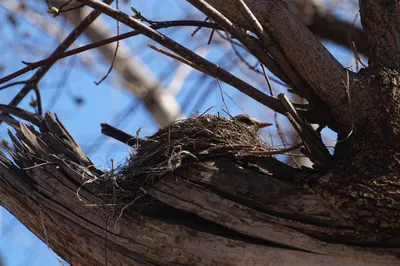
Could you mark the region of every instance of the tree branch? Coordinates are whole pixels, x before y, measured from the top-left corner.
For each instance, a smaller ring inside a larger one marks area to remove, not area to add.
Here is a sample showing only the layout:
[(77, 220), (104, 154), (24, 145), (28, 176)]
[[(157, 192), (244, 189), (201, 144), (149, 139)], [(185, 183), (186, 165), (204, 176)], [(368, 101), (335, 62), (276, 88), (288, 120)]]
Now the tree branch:
[[(245, 0), (246, 3), (274, 42), (279, 46), (285, 56), (300, 75), (311, 87), (315, 92), (331, 109), (334, 117), (340, 125), (348, 127), (350, 126), (348, 105), (345, 87), (342, 82), (346, 80), (346, 71), (324, 47), (316, 37), (290, 12), (285, 3), (279, 0)], [(245, 17), (241, 15), (233, 0), (205, 0), (236, 24), (247, 29), (252, 30), (252, 29)], [(196, 0), (187, 0), (191, 2), (196, 2)]]
[[(115, 47), (111, 45), (100, 46), (97, 50), (104, 58), (108, 62), (113, 65), (113, 69), (119, 76), (118, 80), (124, 88), (134, 95), (143, 102), (147, 110), (149, 111), (160, 126), (165, 126), (173, 122), (181, 116), (181, 106), (172, 94), (162, 86), (162, 81), (155, 77), (152, 71), (134, 54), (131, 51), (123, 40), (119, 45), (117, 56), (114, 61)], [(93, 42), (105, 39), (112, 36), (113, 32), (106, 24), (108, 23), (103, 19), (99, 18), (85, 31), (85, 35)], [(77, 26), (84, 16), (90, 9), (88, 6), (72, 12), (68, 12), (63, 15), (74, 25)], [(153, 25), (160, 25), (160, 23), (156, 23)]]
[[(221, 262), (233, 265), (245, 265), (250, 262), (261, 266), (275, 260), (284, 265), (342, 265), (349, 261), (356, 265), (397, 265), (398, 240), (396, 234), (390, 234), (391, 243), (387, 243), (387, 236), (376, 227), (369, 228), (356, 222), (350, 214), (357, 215), (357, 209), (340, 209), (341, 204), (348, 206), (349, 201), (325, 192), (311, 193), (302, 186), (295, 185), (294, 181), (312, 177), (317, 173), (296, 170), (270, 157), (249, 156), (226, 158), (220, 158), (202, 163), (197, 162), (179, 168), (144, 187), (125, 187), (116, 194), (111, 193), (115, 178), (112, 172), (104, 172), (94, 167), (76, 144), (67, 140), (65, 130), (61, 122), (48, 114), (41, 133), (21, 123), (16, 128), (16, 136), (11, 134), (16, 152), (8, 151), (16, 164), (0, 152), (0, 203), (62, 257), (72, 264), (97, 265), (101, 264), (120, 265), (165, 265), (170, 263), (189, 265), (210, 265)], [(397, 211), (393, 210), (378, 218), (384, 227), (386, 222), (396, 218)], [(336, 177), (332, 173), (313, 183), (313, 188), (320, 191), (323, 180)], [(123, 176), (118, 181), (139, 181), (128, 176)], [(346, 247), (344, 243), (351, 243), (359, 247)], [(363, 199), (357, 198), (353, 202), (362, 203)], [(149, 196), (159, 199), (156, 203)], [(118, 202), (112, 199), (118, 194)], [(387, 248), (379, 248), (384, 242)], [(329, 239), (335, 243), (324, 242)]]
[(324, 6), (325, 3), (319, 0), (285, 0), (288, 4), (291, 11), (295, 14), (297, 18), (305, 24), (314, 34), (323, 39), (329, 40), (349, 49), (352, 50), (351, 44), (349, 43), (348, 38), (349, 31), (351, 28), (351, 40), (355, 42), (358, 52), (362, 53), (363, 55), (368, 56), (368, 45), (367, 40), (361, 28), (352, 28), (352, 24), (346, 21), (342, 20), (339, 16), (335, 16), (331, 11), (327, 10)]
[[(101, 13), (101, 12), (95, 10), (90, 13), (65, 39), (54, 51), (51, 56), (54, 56), (67, 50), (70, 46), (91, 24)], [(12, 100), (8, 105), (14, 106), (18, 105), (23, 99), (30, 91), (32, 89), (37, 86), (39, 82), (53, 65), (55, 61), (41, 67), (30, 79), (26, 81), (26, 84), (20, 91)], [(109, 4), (113, 2), (113, 0), (105, 0), (105, 3)]]
[(93, 0), (77, 0), (77, 1), (85, 4), (99, 11), (137, 30), (151, 39), (161, 44), (186, 59), (198, 65), (203, 69), (207, 69), (222, 81), (233, 86), (243, 93), (270, 108), (280, 113), (283, 113), (283, 108), (279, 100), (276, 99), (265, 94), (216, 65), (201, 57), (191, 51), (185, 47), (177, 43), (166, 36), (152, 29), (148, 26), (122, 12), (119, 11), (99, 1)]
[[(234, 24), (206, 2), (203, 0), (187, 0), (193, 5), (205, 14), (212, 19), (229, 33), (236, 38), (263, 64), (276, 76), (293, 88), (298, 94), (303, 96), (310, 102), (319, 101), (290, 64), (277, 46), (273, 43), (244, 2), (238, 2), (237, 4), (242, 13), (248, 21), (252, 30), (259, 36), (260, 43), (249, 37), (239, 26)], [(273, 58), (268, 55), (271, 54)]]
[(360, 5), (361, 21), (368, 40), (369, 48), (369, 65), (372, 67), (376, 66), (379, 67), (385, 67), (395, 69), (400, 69), (400, 2), (396, 0), (383, 0), (379, 1), (369, 0), (360, 0)]

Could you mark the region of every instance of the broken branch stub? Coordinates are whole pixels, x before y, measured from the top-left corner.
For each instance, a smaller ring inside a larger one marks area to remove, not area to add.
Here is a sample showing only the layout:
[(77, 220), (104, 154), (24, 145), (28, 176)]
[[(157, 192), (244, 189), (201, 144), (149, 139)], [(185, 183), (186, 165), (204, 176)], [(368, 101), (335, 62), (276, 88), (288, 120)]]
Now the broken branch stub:
[[(268, 156), (246, 154), (249, 150), (268, 150), (268, 145), (259, 140), (254, 132), (230, 119), (212, 116), (206, 116), (180, 121), (162, 129), (136, 148), (136, 153), (127, 164), (136, 165), (138, 169), (122, 166), (118, 169), (103, 171), (96, 168), (81, 151), (60, 121), (49, 114), (38, 132), (34, 127), (21, 124), (15, 127), (17, 134), (12, 136), (14, 147), (8, 149), (13, 161), (0, 152), (0, 184), (1, 204), (66, 260), (73, 265), (165, 265), (172, 262), (183, 265), (211, 265), (216, 262), (223, 262), (230, 265), (245, 265), (251, 263), (263, 265), (277, 259), (281, 265), (343, 265), (350, 260), (356, 265), (397, 265), (396, 248), (379, 248), (383, 245), (398, 245), (396, 229), (380, 228), (356, 224), (356, 219), (363, 219), (363, 212), (348, 207), (349, 203), (356, 202), (358, 207), (362, 197), (351, 201), (348, 196), (335, 194), (334, 190), (326, 187), (335, 176), (331, 173), (320, 179), (317, 172), (303, 169), (295, 169)], [(389, 223), (395, 226), (396, 212), (386, 210), (385, 215), (377, 217), (383, 226)], [(307, 190), (295, 180), (309, 180), (312, 187)], [(384, 201), (395, 194), (380, 194)], [(159, 160), (158, 166), (151, 160)], [(369, 198), (368, 207), (373, 207)], [(169, 169), (164, 176), (159, 175)], [(344, 184), (347, 193), (349, 188)]]

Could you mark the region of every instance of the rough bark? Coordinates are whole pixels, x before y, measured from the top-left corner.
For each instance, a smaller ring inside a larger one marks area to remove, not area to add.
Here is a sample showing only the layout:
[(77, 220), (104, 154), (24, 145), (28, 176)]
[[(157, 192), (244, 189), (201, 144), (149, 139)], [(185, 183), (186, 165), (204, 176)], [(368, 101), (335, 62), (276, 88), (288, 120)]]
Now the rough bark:
[[(31, 126), (21, 124), (15, 125), (17, 137), (13, 137), (15, 152), (10, 151), (15, 164), (1, 154), (1, 204), (11, 212), (55, 251), (73, 265), (98, 265), (106, 262), (110, 265), (164, 265), (168, 264), (205, 265), (219, 264), (228, 265), (264, 265), (273, 261), (278, 265), (344, 265), (396, 265), (399, 261), (400, 233), (398, 224), (400, 204), (396, 195), (399, 185), (392, 180), (388, 184), (381, 178), (373, 180), (343, 179), (344, 173), (337, 169), (323, 175), (317, 173), (293, 169), (270, 157), (245, 156), (238, 159), (224, 157), (185, 166), (145, 188), (147, 195), (135, 204), (128, 205), (133, 202), (135, 191), (131, 191), (132, 195), (112, 207), (112, 191), (105, 190), (106, 184), (112, 183), (113, 177), (95, 168), (57, 119), (48, 114), (44, 120), (39, 119), (40, 134)], [(373, 191), (379, 192), (376, 199)], [(123, 207), (123, 215), (119, 218)]]
[[(396, 265), (400, 262), (400, 141), (400, 106), (398, 66), (394, 62), (398, 52), (395, 48), (386, 63), (382, 56), (388, 52), (378, 43), (371, 48), (374, 52), (372, 65), (359, 73), (350, 73), (344, 70), (280, 1), (247, 0), (248, 5), (297, 71), (331, 109), (335, 120), (345, 126), (339, 132), (339, 142), (335, 150), (334, 161), (326, 171), (294, 169), (268, 156), (244, 155), (233, 150), (229, 153), (213, 154), (205, 160), (183, 162), (182, 166), (146, 186), (131, 191), (121, 183), (126, 197), (116, 199), (114, 193), (117, 188), (113, 174), (96, 169), (59, 121), (48, 114), (44, 119), (13, 108), (1, 106), (1, 110), (32, 121), (39, 129), (19, 123), (13, 123), (17, 136), (11, 135), (15, 150), (8, 150), (14, 161), (10, 161), (3, 153), (0, 157), (0, 181), (1, 203), (60, 255), (72, 264), (97, 265), (106, 261), (112, 265), (164, 265), (173, 264), (196, 265), (265, 265), (271, 263), (282, 265)], [(207, 0), (231, 20), (246, 27), (246, 23), (230, 0)], [(117, 13), (97, 1), (86, 0), (91, 6), (146, 31), (145, 27), (124, 14)], [(364, 1), (361, 14), (365, 25), (370, 23), (366, 10), (391, 1)], [(153, 37), (173, 49), (179, 44), (167, 43), (166, 37), (148, 30), (146, 36)], [(383, 34), (391, 33), (395, 35), (395, 25), (380, 24)], [(368, 40), (380, 39), (381, 32), (367, 29)], [(295, 122), (301, 122), (299, 133), (309, 124), (299, 116)], [(183, 50), (189, 58), (191, 52)]]
[(329, 40), (337, 44), (344, 46), (351, 50), (353, 50), (349, 41), (349, 33), (351, 41), (354, 41), (358, 52), (365, 55), (368, 55), (368, 44), (362, 29), (357, 28), (350, 23), (342, 20), (337, 17), (324, 7), (323, 1), (315, 0), (286, 0), (289, 6), (289, 9), (316, 35), (323, 39)]
[(400, 64), (399, 62), (400, 56), (400, 3), (395, 0), (384, 0), (380, 1), (366, 0), (359, 0), (362, 22), (369, 44), (369, 64), (372, 66), (384, 66), (390, 68), (399, 68)]
[[(334, 116), (341, 125), (349, 125), (348, 114), (346, 91), (343, 83), (346, 79), (346, 71), (336, 60), (323, 46), (320, 42), (298, 19), (288, 8), (286, 4), (279, 0), (264, 1), (260, 0), (245, 0), (246, 3), (252, 11), (273, 41), (278, 45), (287, 59), (300, 75), (315, 92), (331, 109)], [(240, 12), (233, 1), (211, 0), (207, 0), (208, 3), (218, 10), (236, 24), (244, 28), (251, 30), (249, 22)], [(195, 4), (197, 0), (188, 0), (190, 3)]]

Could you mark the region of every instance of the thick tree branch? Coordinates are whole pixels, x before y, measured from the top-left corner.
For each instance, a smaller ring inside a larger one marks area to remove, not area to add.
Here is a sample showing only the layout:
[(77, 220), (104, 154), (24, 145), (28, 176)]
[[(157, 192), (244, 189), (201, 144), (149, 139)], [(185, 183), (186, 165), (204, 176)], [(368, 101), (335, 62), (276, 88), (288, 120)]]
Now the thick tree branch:
[[(345, 87), (342, 82), (346, 80), (346, 71), (323, 46), (317, 38), (290, 12), (285, 3), (279, 0), (245, 0), (246, 3), (268, 33), (271, 38), (281, 49), (285, 56), (302, 77), (311, 87), (320, 98), (330, 107), (335, 118), (339, 123), (347, 127), (350, 125), (348, 109), (348, 104)], [(229, 18), (234, 23), (252, 31), (252, 29), (245, 17), (241, 15), (233, 0), (207, 0), (207, 2)], [(193, 3), (197, 0), (189, 0)]]
[(366, 56), (368, 56), (368, 44), (362, 29), (356, 27), (352, 28), (352, 24), (343, 20), (324, 7), (324, 2), (319, 0), (285, 0), (288, 4), (291, 11), (296, 15), (298, 19), (302, 21), (314, 34), (323, 39), (329, 40), (352, 50), (350, 45), (348, 36), (351, 29), (351, 40), (355, 42), (357, 49), (357, 51)]
[[(0, 152), (0, 204), (10, 211), (62, 257), (72, 264), (97, 265), (101, 264), (118, 265), (165, 265), (170, 263), (189, 265), (209, 265), (221, 263), (232, 265), (245, 265), (250, 262), (260, 266), (276, 260), (279, 265), (343, 265), (352, 260), (352, 265), (396, 265), (398, 248), (396, 228), (390, 233), (391, 241), (387, 241), (385, 234), (354, 221), (352, 215), (359, 215), (356, 209), (340, 209), (341, 204), (349, 205), (349, 199), (332, 196), (328, 193), (313, 193), (292, 182), (312, 177), (317, 173), (296, 170), (283, 164), (270, 157), (246, 156), (238, 160), (237, 156), (221, 158), (201, 163), (197, 162), (177, 169), (175, 173), (169, 173), (154, 183), (136, 190), (126, 189), (116, 203), (112, 191), (115, 175), (96, 169), (83, 153), (76, 153), (80, 146), (66, 138), (65, 129), (59, 121), (47, 113), (40, 132), (23, 124), (19, 124), (13, 137), (13, 144), (17, 152), (9, 151), (16, 165)], [(324, 180), (335, 177), (332, 173), (313, 183), (313, 188), (317, 191), (323, 189)], [(392, 217), (387, 215), (377, 217), (384, 227), (385, 220), (395, 218), (395, 209)], [(123, 176), (120, 181), (135, 181)], [(148, 195), (159, 200), (155, 204)], [(363, 203), (363, 199), (356, 199), (357, 204)], [(344, 246), (350, 243), (357, 246)], [(364, 244), (372, 247), (360, 247)], [(139, 202), (139, 198), (147, 199)], [(388, 248), (380, 248), (384, 244)]]
[[(313, 104), (319, 102), (319, 100), (290, 64), (277, 46), (272, 41), (244, 2), (238, 2), (238, 7), (242, 14), (250, 24), (251, 29), (257, 34), (261, 42), (259, 43), (252, 38), (242, 29), (236, 25), (203, 0), (187, 0), (193, 5), (200, 10), (229, 33), (236, 38), (263, 64), (276, 76), (289, 85), (294, 87), (293, 89), (300, 95), (304, 97)], [(273, 58), (268, 55), (271, 54)]]
[(400, 69), (400, 2), (397, 0), (383, 0), (379, 1), (369, 0), (360, 0), (360, 5), (361, 21), (363, 25), (369, 45), (369, 65), (373, 67), (375, 66), (379, 67), (383, 66), (389, 68), (396, 69)]
[(139, 31), (144, 35), (168, 48), (193, 63), (198, 64), (201, 68), (206, 69), (216, 77), (238, 89), (238, 90), (275, 111), (282, 113), (283, 111), (283, 107), (278, 100), (265, 94), (221, 68), (209, 62), (209, 61), (194, 53), (185, 47), (177, 43), (166, 36), (152, 29), (148, 26), (122, 12), (119, 11), (99, 1), (93, 0), (76, 0), (93, 8)]

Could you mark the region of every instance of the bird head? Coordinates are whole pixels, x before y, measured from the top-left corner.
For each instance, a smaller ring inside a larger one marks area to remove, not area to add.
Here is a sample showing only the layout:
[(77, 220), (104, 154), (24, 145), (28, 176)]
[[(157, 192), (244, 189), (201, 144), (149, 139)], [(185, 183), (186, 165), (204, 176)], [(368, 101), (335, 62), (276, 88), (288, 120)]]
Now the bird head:
[(249, 127), (255, 127), (257, 130), (258, 131), (259, 129), (267, 127), (272, 125), (271, 123), (265, 122), (261, 122), (255, 118), (251, 116), (243, 114), (241, 114), (234, 117), (232, 118), (244, 124)]

